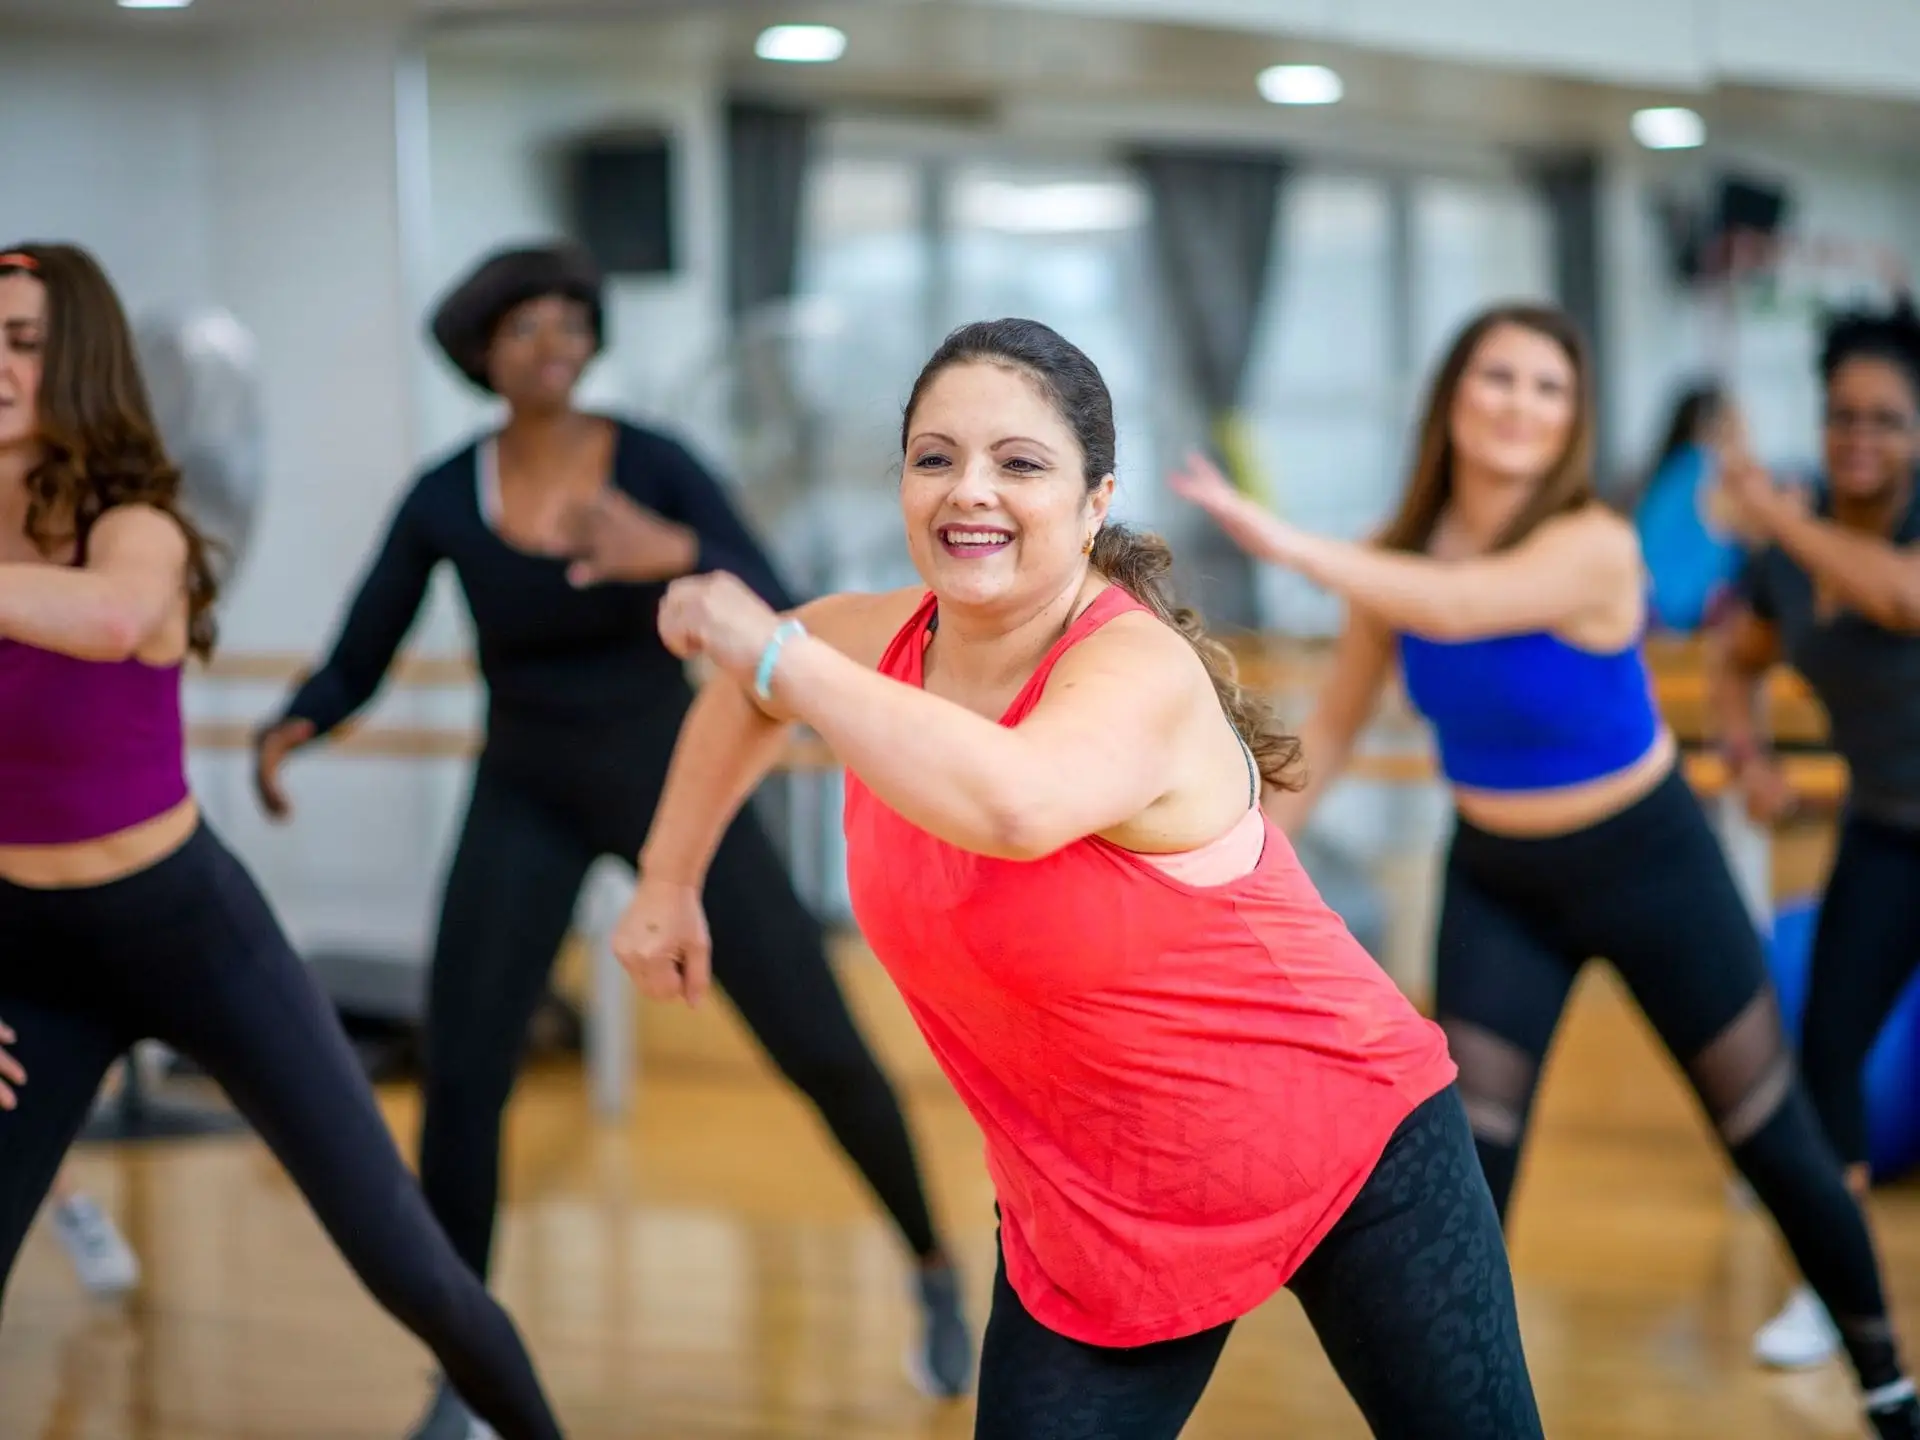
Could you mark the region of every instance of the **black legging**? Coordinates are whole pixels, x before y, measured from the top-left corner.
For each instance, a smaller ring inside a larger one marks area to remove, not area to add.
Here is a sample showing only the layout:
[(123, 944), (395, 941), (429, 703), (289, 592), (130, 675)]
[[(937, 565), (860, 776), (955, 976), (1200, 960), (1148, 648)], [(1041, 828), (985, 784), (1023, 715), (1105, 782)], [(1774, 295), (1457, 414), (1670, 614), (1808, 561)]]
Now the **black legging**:
[(340, 1251), (379, 1303), (432, 1349), (458, 1393), (506, 1440), (550, 1440), (561, 1435), (517, 1331), (436, 1225), (397, 1149), (336, 1015), (288, 943), (245, 869), (203, 825), (178, 851), (135, 875), (94, 888), (41, 890), (0, 883), (0, 1017), (18, 1034), (13, 1050), (28, 1074), (15, 1111), (0, 1111), (0, 1293), (27, 1232), (90, 1108), (109, 1065), (135, 1041), (153, 1037), (194, 1060), (221, 1085), (287, 1170)]
[[(1506, 1250), (1458, 1096), (1450, 1088), (1421, 1106), (1396, 1132), (1364, 1187), (1289, 1282), (1330, 1360), (1376, 1436), (1402, 1440), (1526, 1440), (1543, 1434), (1521, 1341)], [(1170, 1341), (1122, 1350), (1092, 1346), (1056, 1334), (1031, 1317), (1009, 1284), (1001, 1266), (983, 1347), (975, 1440), (1175, 1440), (1208, 1383), (1233, 1324)]]
[(1654, 791), (1618, 815), (1572, 834), (1536, 839), (1506, 839), (1459, 821), (1448, 859), (1437, 955), (1436, 994), (1488, 1182), (1504, 1217), (1540, 1069), (1575, 978), (1589, 957), (1608, 958), (1689, 1079), (1733, 1160), (1771, 1213), (1805, 1276), (1841, 1327), (1863, 1387), (1870, 1392), (1901, 1380), (1901, 1371), (1866, 1222), (1823, 1135), (1784, 1037), (1758, 937), (1699, 804), (1676, 770)]
[[(474, 1272), (487, 1275), (497, 1201), (501, 1118), (524, 1053), (530, 1024), (590, 865), (602, 854), (633, 860), (645, 838), (677, 731), (680, 706), (664, 704), (658, 713), (630, 716), (618, 732), (584, 730), (578, 723), (494, 722), (445, 889), (430, 988), (420, 1176), (429, 1202)], [(828, 962), (821, 925), (798, 899), (787, 871), (758, 821), (745, 812), (728, 830), (711, 867), (705, 894), (715, 978), (775, 1064), (812, 1103), (889, 1212), (914, 1254), (929, 1258), (938, 1248), (911, 1141), (894, 1093), (855, 1026)]]
[(1834, 864), (1822, 899), (1811, 960), (1801, 1045), (1806, 1084), (1828, 1137), (1844, 1164), (1866, 1164), (1869, 1157), (1863, 1082), (1865, 1063), (1889, 1014), (1920, 963), (1920, 833), (1851, 815), (1843, 825)]

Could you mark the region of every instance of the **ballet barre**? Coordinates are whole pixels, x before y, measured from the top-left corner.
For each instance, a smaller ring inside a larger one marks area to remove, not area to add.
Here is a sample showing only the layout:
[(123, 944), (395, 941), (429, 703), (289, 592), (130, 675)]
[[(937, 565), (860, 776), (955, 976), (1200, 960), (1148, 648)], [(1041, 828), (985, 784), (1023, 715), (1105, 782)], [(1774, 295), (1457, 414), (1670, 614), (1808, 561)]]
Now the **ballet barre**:
[[(613, 917), (601, 915), (582, 927), (591, 960), (584, 1046), (594, 1110), (606, 1117), (623, 1115), (630, 1105), (638, 1047), (631, 987), (610, 946)], [(1682, 761), (1685, 778), (1708, 806), (1739, 887), (1760, 929), (1772, 924), (1772, 834), (1749, 820), (1724, 763), (1714, 754), (1686, 749)], [(371, 759), (471, 762), (480, 752), (485, 736), (474, 727), (348, 722), (328, 737), (327, 747), (340, 755)], [(1395, 686), (1370, 732), (1392, 742), (1354, 754), (1341, 778), (1365, 783), (1404, 786), (1435, 785), (1442, 779), (1424, 734)], [(833, 843), (825, 832), (837, 820), (829, 793), (843, 767), (818, 736), (796, 730), (775, 771), (821, 792), (803, 806), (796, 787), (788, 819), (792, 863)], [(1311, 695), (1326, 678), (1330, 649), (1262, 636), (1241, 636), (1229, 640), (1244, 685), (1275, 697)], [(1697, 644), (1650, 641), (1648, 652), (1656, 700), (1685, 743), (1706, 729), (1706, 681)], [(1785, 774), (1801, 815), (1828, 813), (1843, 803), (1847, 782), (1844, 763), (1829, 753), (1783, 755)], [(1815, 744), (1824, 738), (1824, 718), (1797, 677), (1777, 669), (1769, 679), (1767, 699), (1775, 736)], [(210, 681), (288, 685), (304, 675), (305, 657), (256, 652), (219, 654), (191, 672)], [(476, 667), (468, 656), (409, 654), (398, 659), (389, 676), (396, 686), (461, 688), (478, 683)], [(241, 722), (197, 719), (186, 728), (190, 749), (217, 752), (251, 752), (257, 725)]]
[[(610, 1118), (628, 1113), (638, 1049), (632, 987), (611, 948), (610, 936), (618, 915), (594, 914), (582, 928), (590, 960), (583, 1043), (593, 1105), (597, 1113)], [(466, 727), (349, 723), (328, 736), (328, 748), (341, 754), (370, 759), (469, 762), (479, 754), (484, 738), (479, 730)], [(257, 727), (250, 723), (201, 720), (187, 725), (187, 745), (198, 752), (251, 752)], [(780, 763), (781, 772), (798, 775), (823, 775), (838, 767), (826, 747), (812, 736), (796, 735)], [(463, 684), (449, 667), (423, 683)], [(281, 680), (282, 672), (258, 674), (258, 678)]]

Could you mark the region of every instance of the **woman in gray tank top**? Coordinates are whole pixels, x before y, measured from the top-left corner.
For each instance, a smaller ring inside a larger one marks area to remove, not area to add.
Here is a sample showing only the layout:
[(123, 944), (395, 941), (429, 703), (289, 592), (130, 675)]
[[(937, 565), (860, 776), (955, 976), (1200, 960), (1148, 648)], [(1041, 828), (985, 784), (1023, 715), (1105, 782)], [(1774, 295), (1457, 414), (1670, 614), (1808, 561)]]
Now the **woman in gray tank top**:
[[(1844, 314), (1829, 325), (1820, 361), (1825, 393), (1822, 481), (1805, 495), (1780, 489), (1749, 459), (1726, 468), (1728, 494), (1765, 539), (1734, 586), (1736, 603), (1713, 648), (1714, 693), (1722, 743), (1753, 818), (1763, 823), (1779, 818), (1792, 803), (1758, 717), (1761, 682), (1774, 663), (1788, 663), (1805, 678), (1828, 712), (1832, 746), (1850, 767), (1850, 794), (1816, 929), (1802, 1039), (1802, 1061), (1809, 1093), (1854, 1189), (1864, 1195), (1869, 1177), (1863, 1070), (1878, 1033), (1920, 961), (1920, 514), (1914, 480), (1920, 457), (1920, 322), (1906, 299), (1889, 312)], [(1803, 1287), (1756, 1337), (1755, 1354), (1765, 1363), (1788, 1367), (1819, 1363), (1838, 1350), (1839, 1338), (1819, 1302)]]

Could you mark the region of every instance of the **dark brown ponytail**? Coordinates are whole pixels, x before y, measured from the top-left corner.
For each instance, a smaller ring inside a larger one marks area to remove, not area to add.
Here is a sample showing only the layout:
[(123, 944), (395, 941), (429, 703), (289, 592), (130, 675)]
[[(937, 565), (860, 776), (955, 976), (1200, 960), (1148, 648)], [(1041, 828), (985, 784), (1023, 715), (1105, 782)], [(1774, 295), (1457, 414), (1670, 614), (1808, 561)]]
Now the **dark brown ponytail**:
[(1150, 608), (1160, 620), (1179, 632), (1194, 648), (1205, 668), (1227, 717), (1250, 749), (1266, 786), (1289, 791), (1303, 788), (1300, 739), (1286, 731), (1266, 699), (1238, 683), (1236, 662), (1225, 646), (1208, 635), (1198, 611), (1175, 603), (1168, 579), (1172, 563), (1171, 549), (1160, 536), (1136, 532), (1123, 524), (1109, 523), (1097, 532), (1090, 562), (1104, 577)]

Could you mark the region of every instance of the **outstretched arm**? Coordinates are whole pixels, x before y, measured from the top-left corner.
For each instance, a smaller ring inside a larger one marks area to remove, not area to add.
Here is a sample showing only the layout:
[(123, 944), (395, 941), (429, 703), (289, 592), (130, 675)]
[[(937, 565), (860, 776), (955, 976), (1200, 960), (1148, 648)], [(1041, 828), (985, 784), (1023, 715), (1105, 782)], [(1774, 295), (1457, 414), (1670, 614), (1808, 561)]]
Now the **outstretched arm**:
[[(1183, 666), (1204, 682), (1197, 660), (1181, 636), (1148, 617), (1124, 614), (1063, 655), (1038, 706), (1012, 729), (938, 696), (888, 678), (817, 638), (799, 634), (777, 651), (770, 668), (776, 708), (808, 724), (885, 804), (922, 829), (964, 850), (1007, 859), (1036, 859), (1076, 839), (1113, 828), (1148, 808), (1171, 788), (1175, 759), (1168, 741), (1189, 709), (1193, 694), (1179, 682)], [(662, 605), (659, 628), (668, 647), (684, 657), (702, 653), (746, 684), (764, 667), (778, 618), (737, 579), (724, 575), (678, 581)]]
[[(644, 995), (661, 999), (678, 996), (697, 1006), (711, 983), (710, 946), (701, 899), (707, 871), (727, 829), (745, 801), (778, 762), (791, 722), (765, 712), (738, 678), (721, 670), (706, 678), (681, 728), (664, 786), (637, 863), (640, 881), (612, 938), (613, 949)], [(814, 633), (841, 647), (857, 663), (874, 664), (918, 599), (918, 591), (876, 595), (827, 596), (803, 608), (796, 617)]]
[(1299, 734), (1307, 781), (1300, 791), (1268, 791), (1264, 806), (1272, 820), (1292, 837), (1303, 831), (1315, 807), (1349, 762), (1357, 736), (1372, 715), (1393, 660), (1393, 634), (1377, 618), (1362, 610), (1351, 608), (1336, 647), (1331, 672)]
[[(1122, 619), (1074, 647), (1055, 667), (1047, 698), (1015, 729), (944, 699), (859, 666), (827, 645), (800, 640), (779, 658), (773, 692), (776, 700), (807, 722), (882, 801), (910, 822), (959, 848), (1004, 859), (1034, 859), (1134, 818), (1169, 791), (1173, 770), (1169, 742), (1188, 700), (1178, 684), (1152, 683), (1156, 638), (1144, 627), (1157, 621)], [(1173, 645), (1186, 643), (1167, 631)]]
[(280, 719), (308, 721), (315, 736), (325, 735), (363, 708), (375, 695), (405, 637), (417, 617), (437, 555), (429, 543), (423, 516), (423, 492), (416, 487), (397, 509), (378, 554), (363, 577), (326, 661), (294, 693)]
[(1769, 670), (1783, 658), (1768, 573), (1762, 558), (1750, 560), (1734, 582), (1731, 605), (1708, 631), (1706, 653), (1709, 705), (1718, 744), (1732, 780), (1742, 794), (1749, 817), (1757, 824), (1772, 824), (1794, 808), (1795, 797), (1772, 750), (1765, 705), (1765, 683)]
[(0, 563), (0, 636), (90, 661), (121, 661), (137, 655), (176, 616), (184, 594), (187, 538), (173, 518), (150, 506), (131, 504), (113, 507), (95, 522), (88, 537), (86, 564), (82, 568), (33, 563)]
[[(723, 835), (741, 807), (778, 762), (792, 726), (789, 718), (772, 716), (757, 703), (741, 680), (721, 669), (707, 677), (681, 726), (662, 793), (637, 864), (643, 878), (700, 888)], [(870, 668), (922, 592), (915, 590), (878, 594), (846, 594), (823, 597), (797, 610), (796, 616), (814, 636)]]
[(1255, 557), (1289, 568), (1374, 614), (1389, 628), (1448, 642), (1558, 628), (1617, 603), (1621, 585), (1637, 586), (1641, 563), (1637, 540), (1629, 525), (1597, 510), (1553, 518), (1511, 550), (1459, 561), (1443, 561), (1315, 535), (1283, 521), (1212, 473), (1195, 465), (1172, 482), (1175, 491), (1207, 511), (1244, 550)]
[(1764, 471), (1750, 462), (1729, 467), (1729, 488), (1740, 511), (1763, 536), (1774, 543), (1850, 609), (1883, 628), (1906, 633), (1920, 633), (1920, 547), (1896, 545), (1885, 536), (1858, 532), (1811, 514), (1801, 494), (1776, 488)]

